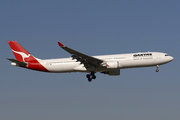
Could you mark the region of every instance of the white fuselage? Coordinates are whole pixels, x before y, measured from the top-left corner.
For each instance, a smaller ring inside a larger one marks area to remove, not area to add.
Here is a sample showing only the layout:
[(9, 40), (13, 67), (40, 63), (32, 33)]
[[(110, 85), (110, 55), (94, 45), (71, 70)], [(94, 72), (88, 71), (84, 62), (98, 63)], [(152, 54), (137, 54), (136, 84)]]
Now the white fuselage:
[(46, 72), (58, 73), (79, 72), (85, 72), (89, 73), (85, 76), (87, 77), (89, 82), (93, 81), (91, 80), (96, 78), (95, 72), (100, 72), (112, 76), (116, 75), (120, 75), (120, 69), (131, 68), (156, 66), (156, 72), (160, 71), (158, 70), (159, 65), (165, 64), (173, 60), (174, 58), (165, 53), (157, 52), (150, 52), (123, 54), (106, 55), (94, 56), (90, 56), (83, 53), (79, 52), (64, 45), (60, 42), (58, 42), (59, 47), (71, 54), (71, 58), (51, 59), (42, 60), (37, 58), (32, 55), (27, 51), (16, 41), (8, 41), (9, 44), (13, 53), (16, 58), (17, 59), (7, 58), (7, 59), (12, 62), (11, 65), (39, 71)]
[[(164, 64), (169, 62), (173, 60), (173, 57), (169, 56), (165, 53), (157, 52), (145, 52), (141, 53), (137, 53), (123, 54), (107, 55), (95, 56), (92, 57), (100, 59), (104, 61), (104, 66), (101, 66), (92, 68), (94, 72), (98, 72), (109, 71), (119, 69), (129, 68), (144, 67), (155, 66)], [(38, 59), (39, 62), (50, 72), (58, 73), (73, 72), (89, 72), (92, 70), (90, 69), (85, 69), (87, 68), (83, 66), (85, 65), (80, 63), (81, 62), (76, 62), (76, 59), (72, 60), (72, 58), (62, 58), (60, 59), (50, 59), (42, 60)]]

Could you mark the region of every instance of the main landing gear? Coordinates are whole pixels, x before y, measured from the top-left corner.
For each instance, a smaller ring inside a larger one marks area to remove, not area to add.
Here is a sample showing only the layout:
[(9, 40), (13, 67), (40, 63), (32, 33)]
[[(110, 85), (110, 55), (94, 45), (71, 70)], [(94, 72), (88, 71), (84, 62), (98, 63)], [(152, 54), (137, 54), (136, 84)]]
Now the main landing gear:
[(95, 73), (94, 72), (90, 72), (92, 73), (86, 75), (86, 77), (87, 77), (89, 82), (93, 81), (92, 80), (92, 79), (96, 79)]
[(159, 72), (159, 68), (158, 70), (159, 66), (158, 64), (156, 67), (156, 72)]

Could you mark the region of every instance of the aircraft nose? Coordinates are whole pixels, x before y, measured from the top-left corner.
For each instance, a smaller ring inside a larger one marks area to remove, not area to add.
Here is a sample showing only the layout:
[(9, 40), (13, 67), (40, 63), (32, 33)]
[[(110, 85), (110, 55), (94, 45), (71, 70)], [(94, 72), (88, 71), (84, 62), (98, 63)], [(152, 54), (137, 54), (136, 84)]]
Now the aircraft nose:
[(172, 61), (174, 59), (171, 55), (170, 57), (170, 61)]

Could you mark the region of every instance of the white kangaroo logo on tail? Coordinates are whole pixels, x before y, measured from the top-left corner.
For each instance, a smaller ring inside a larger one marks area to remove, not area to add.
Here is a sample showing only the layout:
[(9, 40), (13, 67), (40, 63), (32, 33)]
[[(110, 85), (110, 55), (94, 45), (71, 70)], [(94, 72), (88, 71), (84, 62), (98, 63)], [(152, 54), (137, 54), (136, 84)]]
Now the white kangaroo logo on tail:
[(11, 50), (16, 53), (21, 55), (23, 59), (24, 63), (26, 61), (24, 59), (29, 57), (30, 55), (31, 54), (26, 55), (26, 54), (22, 52), (14, 51), (12, 48)]

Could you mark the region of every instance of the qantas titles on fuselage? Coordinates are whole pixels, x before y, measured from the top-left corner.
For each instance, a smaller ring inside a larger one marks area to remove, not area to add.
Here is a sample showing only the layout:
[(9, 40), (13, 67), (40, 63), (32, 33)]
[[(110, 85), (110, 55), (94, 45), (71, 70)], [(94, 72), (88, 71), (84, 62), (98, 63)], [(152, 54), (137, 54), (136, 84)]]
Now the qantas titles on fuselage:
[(62, 73), (71, 72), (86, 72), (90, 73), (85, 76), (87, 77), (89, 82), (93, 81), (92, 80), (92, 79), (96, 79), (95, 72), (99, 72), (110, 75), (120, 75), (120, 69), (129, 68), (144, 67), (155, 66), (157, 67), (156, 72), (160, 71), (158, 70), (159, 65), (165, 64), (173, 60), (174, 58), (165, 53), (157, 52), (136, 53), (124, 54), (109, 55), (97, 56), (90, 56), (77, 51), (67, 47), (62, 44), (62, 43), (58, 42), (59, 46), (63, 49), (71, 54), (72, 59), (68, 58), (56, 59), (47, 59), (45, 60), (39, 59), (33, 56), (28, 52), (20, 45), (15, 41), (8, 41), (9, 44), (14, 55), (16, 59), (12, 59), (8, 58), (12, 63), (10, 64), (12, 65), (21, 67), (34, 70), (46, 72)]
[(137, 53), (139, 54), (134, 54), (133, 56), (134, 60), (148, 59), (153, 59), (153, 57), (152, 53)]
[(135, 57), (144, 56), (152, 56), (152, 53), (145, 53), (143, 54), (136, 54), (132, 55)]

